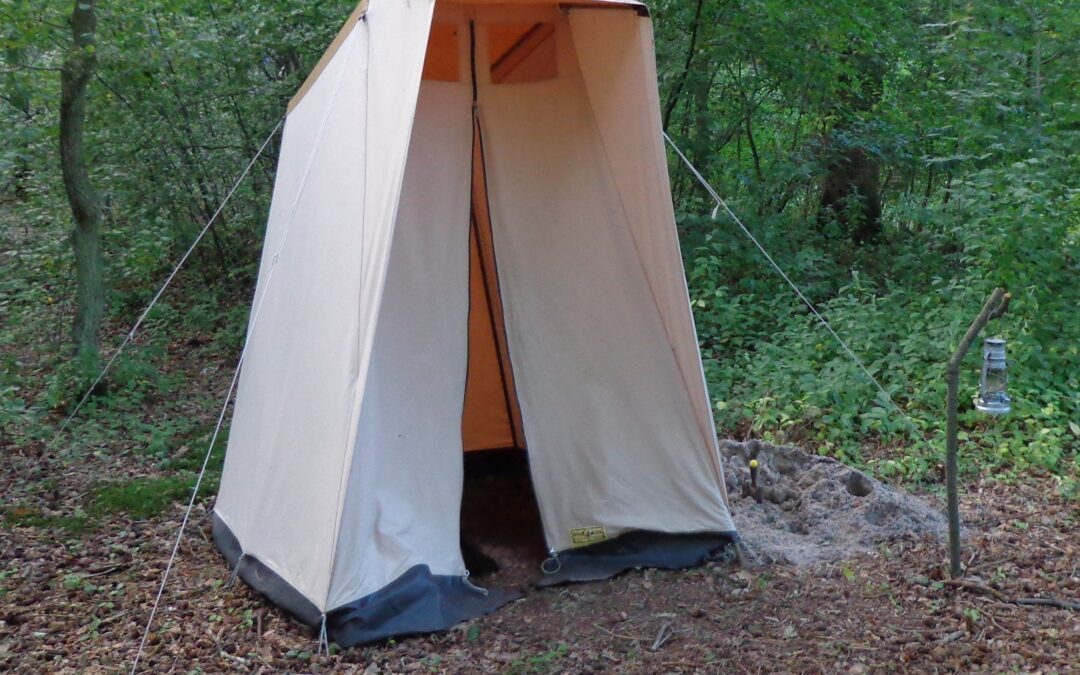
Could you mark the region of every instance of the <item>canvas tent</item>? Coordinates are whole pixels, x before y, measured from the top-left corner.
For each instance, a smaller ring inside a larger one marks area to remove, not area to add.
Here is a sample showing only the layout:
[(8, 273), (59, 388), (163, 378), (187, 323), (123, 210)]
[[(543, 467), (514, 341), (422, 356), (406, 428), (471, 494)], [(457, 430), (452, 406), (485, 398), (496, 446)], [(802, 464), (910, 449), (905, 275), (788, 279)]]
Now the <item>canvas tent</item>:
[(289, 107), (225, 465), (214, 516), (215, 540), (243, 579), (308, 623), (325, 622), (330, 638), (343, 646), (393, 635), (438, 630), (491, 610), (511, 596), (469, 584), (458, 541), (464, 452), (510, 446), (526, 450), (555, 582), (603, 578), (633, 566), (688, 567), (735, 539), (675, 230), (662, 137), (650, 19), (642, 4), (617, 0), (588, 0), (569, 3), (460, 0), (372, 0), (361, 3)]

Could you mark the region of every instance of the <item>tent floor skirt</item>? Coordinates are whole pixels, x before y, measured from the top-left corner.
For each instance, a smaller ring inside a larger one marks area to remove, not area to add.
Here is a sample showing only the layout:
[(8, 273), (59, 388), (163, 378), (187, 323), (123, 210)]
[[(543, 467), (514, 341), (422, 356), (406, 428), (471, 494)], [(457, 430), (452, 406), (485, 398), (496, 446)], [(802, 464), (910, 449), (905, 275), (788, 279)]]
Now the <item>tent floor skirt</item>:
[(236, 570), (236, 574), (253, 588), (306, 624), (316, 625), (320, 623), (322, 614), (317, 606), (279, 575), (253, 556), (244, 554), (240, 543), (229, 527), (215, 512), (213, 516), (212, 533), (214, 542), (227, 561), (231, 569)]
[(491, 613), (503, 605), (524, 596), (520, 590), (507, 588), (482, 589), (472, 585), (463, 576), (433, 575), (427, 565), (416, 565), (382, 589), (327, 613), (327, 626), (329, 639), (344, 647), (380, 640), (390, 637), (434, 632), (448, 629), (461, 622)]
[[(634, 568), (686, 569), (698, 566), (722, 556), (724, 549), (738, 543), (738, 534), (734, 532), (667, 533), (639, 530), (628, 532), (610, 540), (559, 552), (557, 556), (558, 566), (536, 583), (537, 587), (548, 587), (565, 583), (603, 580)], [(555, 565), (545, 561), (545, 568)]]
[[(472, 585), (464, 577), (432, 574), (427, 565), (416, 565), (380, 590), (326, 612), (327, 633), (329, 640), (344, 648), (391, 637), (434, 632), (448, 629), (462, 621), (482, 616), (523, 595), (520, 590), (500, 588), (485, 590)], [(318, 626), (323, 616), (316, 606), (285, 580), (252, 555), (243, 554), (239, 542), (226, 524), (214, 513), (213, 534), (215, 543), (239, 577), (274, 603), (309, 625)]]

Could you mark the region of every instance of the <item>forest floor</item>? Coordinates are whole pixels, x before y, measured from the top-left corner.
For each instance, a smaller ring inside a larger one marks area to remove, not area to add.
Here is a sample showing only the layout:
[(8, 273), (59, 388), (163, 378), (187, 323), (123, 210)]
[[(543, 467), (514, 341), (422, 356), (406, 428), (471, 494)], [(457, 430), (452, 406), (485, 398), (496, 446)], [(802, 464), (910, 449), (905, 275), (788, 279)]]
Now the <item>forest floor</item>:
[[(983, 475), (964, 484), (966, 581), (948, 582), (945, 544), (931, 538), (893, 541), (852, 559), (800, 566), (773, 564), (742, 570), (730, 562), (686, 571), (635, 570), (608, 581), (539, 590), (531, 589), (543, 550), (528, 523), (516, 533), (502, 533), (507, 548), (483, 546), (503, 567), (483, 583), (528, 585), (528, 595), (493, 614), (439, 634), (406, 638), (319, 656), (314, 633), (263, 600), (243, 583), (226, 584), (230, 571), (210, 541), (209, 502), (199, 502), (188, 527), (139, 669), (146, 672), (791, 672), (952, 671), (1077, 672), (1080, 649), (1080, 611), (1014, 602), (1026, 598), (1080, 599), (1080, 523), (1076, 505), (1058, 496), (1051, 479), (1032, 475), (1007, 483)], [(123, 512), (95, 514), (87, 501), (102, 479), (150, 478), (155, 470), (131, 454), (101, 455), (71, 462), (36, 447), (0, 451), (0, 491), (6, 498), (0, 534), (0, 672), (114, 673), (130, 669), (184, 511), (181, 500), (142, 520)]]
[[(1012, 476), (969, 475), (962, 487), (967, 575), (963, 586), (948, 581), (946, 547), (940, 539), (903, 537), (874, 544), (837, 540), (835, 555), (816, 555), (799, 565), (773, 563), (742, 569), (729, 562), (686, 571), (637, 570), (607, 581), (538, 590), (533, 588), (544, 553), (533, 499), (527, 490), (493, 486), (501, 478), (471, 476), (466, 485), (462, 519), (466, 534), (500, 563), (501, 569), (477, 584), (523, 586), (527, 595), (492, 614), (439, 634), (404, 638), (318, 656), (314, 632), (271, 605), (243, 583), (228, 584), (231, 571), (210, 540), (210, 512), (216, 480), (212, 474), (192, 514), (140, 664), (142, 672), (792, 672), (951, 671), (1078, 672), (1080, 611), (1015, 602), (1033, 598), (1080, 601), (1080, 509), (1058, 490), (1053, 477), (1029, 472)], [(173, 546), (205, 444), (200, 435), (156, 458), (122, 427), (94, 426), (108, 409), (85, 413), (56, 445), (0, 436), (0, 673), (116, 673), (130, 670)], [(226, 389), (231, 374), (209, 336), (192, 336), (176, 334), (164, 350), (183, 383), (166, 395), (137, 400), (129, 421), (154, 429), (179, 416), (205, 431), (219, 412), (211, 396)], [(0, 347), (28, 382), (40, 368), (37, 342), (20, 338)], [(735, 519), (762, 508), (736, 491), (746, 476), (728, 471)], [(940, 513), (939, 485), (915, 491)], [(29, 405), (43, 406), (44, 386), (25, 393)], [(508, 517), (495, 525), (481, 521), (494, 513)], [(803, 477), (822, 467), (816, 462), (797, 471)], [(754, 445), (724, 444), (734, 454)], [(773, 494), (781, 511), (786, 498)], [(220, 466), (220, 447), (211, 466)]]

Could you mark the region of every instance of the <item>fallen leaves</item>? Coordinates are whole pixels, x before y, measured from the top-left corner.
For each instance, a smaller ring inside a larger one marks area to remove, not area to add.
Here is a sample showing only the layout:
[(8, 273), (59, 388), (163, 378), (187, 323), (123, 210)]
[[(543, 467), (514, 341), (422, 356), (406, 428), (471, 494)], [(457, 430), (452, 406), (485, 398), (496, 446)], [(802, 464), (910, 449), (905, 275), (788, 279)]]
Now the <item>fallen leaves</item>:
[[(1080, 650), (1080, 623), (1075, 612), (1048, 605), (1015, 604), (1008, 599), (1080, 599), (1077, 510), (1030, 476), (1023, 490), (989, 481), (974, 486), (965, 499), (968, 575), (964, 580), (951, 581), (945, 571), (943, 545), (928, 541), (897, 541), (886, 553), (801, 570), (777, 565), (745, 571), (725, 564), (681, 572), (637, 571), (606, 582), (538, 591), (492, 615), (440, 634), (400, 639), (319, 656), (313, 632), (265, 602), (243, 583), (225, 585), (231, 571), (210, 543), (208, 510), (199, 505), (143, 656), (146, 670), (228, 672), (394, 672), (619, 671), (716, 672), (761, 668), (772, 671), (874, 672), (899, 668), (1068, 672)], [(183, 509), (178, 504), (156, 518), (137, 522), (110, 515), (92, 532), (80, 536), (58, 528), (5, 526), (0, 538), (0, 671), (23, 673), (117, 672), (130, 666)], [(506, 583), (523, 583), (537, 572), (532, 560), (507, 565)], [(91, 485), (111, 463), (101, 462), (72, 473), (68, 467), (69, 480)], [(11, 455), (0, 458), (5, 481), (26, 474)], [(75, 500), (80, 489), (61, 483), (59, 491)], [(1029, 524), (1025, 531), (1009, 525), (1017, 519)]]

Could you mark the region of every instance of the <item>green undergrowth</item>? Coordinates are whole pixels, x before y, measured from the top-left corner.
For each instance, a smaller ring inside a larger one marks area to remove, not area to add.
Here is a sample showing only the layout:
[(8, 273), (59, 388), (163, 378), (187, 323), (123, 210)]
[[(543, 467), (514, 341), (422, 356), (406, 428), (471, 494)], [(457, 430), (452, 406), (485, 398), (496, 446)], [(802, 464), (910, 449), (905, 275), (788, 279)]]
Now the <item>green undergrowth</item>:
[[(944, 449), (945, 362), (992, 288), (1002, 286), (1014, 295), (1008, 313), (984, 332), (1008, 339), (1013, 414), (991, 419), (973, 410), (980, 356), (977, 343), (962, 366), (960, 419), (961, 469), (1009, 479), (1036, 472), (1054, 475), (1066, 497), (1077, 495), (1077, 450), (1080, 439), (1080, 195), (1076, 188), (1077, 129), (1075, 3), (695, 3), (655, 0), (658, 66), (666, 129), (887, 391), (880, 392), (727, 217), (708, 218), (715, 205), (671, 155), (671, 176), (691, 300), (719, 433), (799, 445), (900, 481), (937, 482)], [(5, 102), (29, 94), (28, 108), (0, 104), (0, 385), (0, 453), (35, 445), (75, 465), (84, 457), (130, 456), (165, 475), (93, 485), (80, 514), (57, 516), (9, 506), (4, 520), (77, 531), (112, 513), (144, 518), (186, 497), (243, 339), (272, 189), (277, 146), (272, 143), (103, 382), (55, 444), (56, 429), (90, 385), (102, 364), (73, 361), (70, 346), (75, 293), (70, 211), (56, 162), (57, 46), (68, 39), (63, 8), (50, 8), (44, 21), (34, 3), (9, 3), (12, 43), (3, 56)], [(119, 4), (99, 26), (103, 50), (89, 95), (87, 142), (91, 178), (103, 201), (105, 274), (108, 293), (101, 357), (108, 359), (215, 209), (340, 25), (342, 2), (263, 7), (256, 3), (170, 5), (159, 13), (172, 19), (148, 33), (142, 6)], [(880, 235), (860, 245), (852, 243), (861, 210), (848, 203), (845, 225), (820, 207), (824, 184), (835, 177), (835, 160), (855, 152), (873, 160), (883, 209)], [(209, 91), (225, 92), (217, 103), (193, 105)], [(44, 67), (23, 69), (31, 55)], [(216, 488), (212, 469), (204, 495)]]
[[(157, 467), (164, 475), (136, 477), (131, 479), (102, 481), (93, 484), (87, 497), (69, 513), (54, 513), (32, 505), (23, 504), (9, 507), (0, 512), (0, 522), (10, 527), (31, 527), (61, 531), (74, 537), (94, 532), (104, 520), (118, 516), (134, 520), (150, 519), (164, 512), (177, 502), (187, 503), (197, 482), (209, 437), (208, 433), (201, 436), (198, 451), (190, 451), (158, 462)], [(224, 457), (226, 433), (220, 435), (212, 448), (203, 479), (199, 486), (198, 501), (213, 499), (219, 486)]]
[(47, 514), (36, 508), (24, 506), (14, 506), (4, 510), (1, 523), (9, 527), (31, 527), (35, 528), (62, 531), (68, 534), (77, 536), (85, 534), (93, 529), (93, 524), (90, 518), (85, 514), (69, 515), (55, 515)]
[[(981, 364), (981, 339), (973, 345), (962, 365), (960, 395), (960, 459), (962, 472), (988, 471), (1006, 478), (1027, 471), (1044, 471), (1056, 476), (1065, 497), (1077, 495), (1077, 454), (1080, 438), (1080, 252), (1080, 204), (1063, 188), (1039, 202), (1029, 193), (1026, 218), (1018, 215), (1018, 201), (983, 209), (987, 186), (975, 179), (956, 190), (952, 207), (934, 228), (893, 225), (876, 244), (859, 247), (814, 231), (785, 234), (794, 224), (750, 221), (776, 259), (886, 391), (886, 397), (759, 254), (733, 227), (710, 229), (697, 238), (703, 220), (689, 214), (682, 217), (689, 283), (716, 420), (722, 435), (745, 436), (796, 445), (870, 468), (883, 477), (914, 481), (938, 480), (945, 447), (945, 364), (994, 286), (1004, 286), (1013, 296), (1007, 315), (990, 323), (980, 336), (1007, 338), (1012, 414), (994, 418), (974, 410)], [(980, 179), (1002, 192), (1035, 179), (1053, 187), (1062, 174), (1041, 175), (1025, 163)]]
[(150, 518), (162, 512), (174, 502), (189, 498), (196, 478), (188, 476), (169, 476), (167, 477), (141, 478), (102, 485), (95, 489), (90, 509), (91, 513), (97, 515), (125, 514), (135, 519), (145, 519)]
[[(6, 526), (50, 529), (76, 536), (92, 533), (107, 518), (148, 519), (189, 498), (210, 439), (210, 427), (225, 392), (210, 388), (229, 381), (213, 374), (229, 370), (242, 340), (247, 307), (236, 299), (246, 292), (246, 280), (235, 287), (209, 285), (197, 276), (182, 275), (149, 315), (139, 331), (61, 435), (57, 433), (61, 421), (69, 415), (101, 369), (103, 362), (85, 363), (71, 358), (67, 335), (72, 289), (65, 277), (71, 262), (66, 240), (45, 229), (20, 230), (19, 218), (45, 218), (32, 212), (18, 214), (0, 209), (0, 232), (9, 245), (0, 282), (0, 310), (12, 320), (0, 322), (0, 448), (38, 445), (76, 466), (83, 457), (105, 454), (130, 454), (156, 474), (129, 479), (92, 482), (80, 503), (64, 506), (64, 514), (31, 501), (0, 508), (0, 523)], [(103, 354), (108, 358), (148, 303), (157, 282), (167, 274), (167, 258), (132, 262), (126, 258), (114, 262), (108, 328), (102, 338)], [(217, 490), (228, 430), (217, 438), (200, 492), (201, 498), (212, 497)]]

